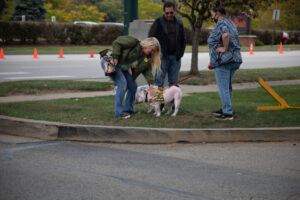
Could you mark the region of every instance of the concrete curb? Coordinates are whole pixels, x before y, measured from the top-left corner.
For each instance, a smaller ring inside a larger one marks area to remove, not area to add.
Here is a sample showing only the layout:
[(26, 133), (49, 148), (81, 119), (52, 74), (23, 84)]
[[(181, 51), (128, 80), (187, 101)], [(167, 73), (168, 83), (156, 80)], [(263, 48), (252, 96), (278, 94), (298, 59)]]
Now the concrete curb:
[(3, 134), (41, 139), (50, 140), (66, 140), (73, 141), (96, 142), (125, 143), (158, 144), (182, 142), (192, 143), (209, 142), (255, 142), (259, 141), (270, 142), (295, 141), (300, 141), (300, 127), (270, 128), (238, 128), (216, 129), (180, 129), (158, 128), (121, 127), (113, 126), (76, 125), (72, 124), (32, 120), (3, 116), (0, 115), (0, 133)]

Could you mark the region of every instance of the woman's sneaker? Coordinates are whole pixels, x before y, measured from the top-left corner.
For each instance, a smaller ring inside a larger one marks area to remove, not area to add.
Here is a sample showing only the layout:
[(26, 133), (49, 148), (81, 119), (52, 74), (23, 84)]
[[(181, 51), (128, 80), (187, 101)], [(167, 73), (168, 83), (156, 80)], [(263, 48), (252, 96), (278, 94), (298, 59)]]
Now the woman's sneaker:
[(215, 116), (221, 116), (223, 113), (221, 108), (220, 110), (218, 110), (211, 113)]
[(123, 119), (127, 119), (131, 117), (130, 114), (125, 114), (120, 117)]
[(234, 119), (233, 115), (227, 114), (222, 114), (218, 116), (215, 116), (216, 119), (221, 120), (233, 120)]

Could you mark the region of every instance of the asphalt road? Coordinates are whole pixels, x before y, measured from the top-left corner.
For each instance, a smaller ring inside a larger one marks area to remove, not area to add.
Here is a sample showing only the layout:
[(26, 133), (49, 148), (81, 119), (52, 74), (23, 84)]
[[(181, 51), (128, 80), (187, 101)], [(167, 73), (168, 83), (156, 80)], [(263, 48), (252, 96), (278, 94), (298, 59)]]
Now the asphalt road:
[(83, 199), (94, 200), (114, 200), (118, 199), (125, 200), (141, 199), (146, 200), (181, 200), (186, 199), (209, 200), (218, 200), (222, 199), (229, 200), (254, 200), (258, 199), (271, 200), (293, 200), (300, 199), (300, 143), (259, 143), (203, 144), (143, 145), (115, 144), (101, 144), (49, 141), (32, 141), (28, 139), (16, 142), (15, 137), (0, 135), (0, 199), (11, 200), (21, 200), (25, 199), (36, 200), (51, 200), (55, 199), (64, 200), (70, 199), (75, 200)]
[[(95, 58), (89, 58), (89, 55), (82, 54), (76, 55), (65, 54), (63, 58), (58, 58), (58, 55), (39, 55), (39, 59), (32, 59), (32, 55), (5, 55), (6, 59), (0, 59), (0, 81), (46, 79), (70, 79), (74, 80), (81, 79), (97, 79), (105, 77), (103, 72), (99, 65), (99, 58), (97, 54)], [(242, 56), (244, 62), (241, 67), (245, 69), (256, 68), (286, 67), (299, 66), (300, 62), (300, 51), (285, 51), (282, 55), (277, 52), (254, 52), (254, 55), (251, 55), (247, 52), (242, 52)], [(207, 70), (209, 59), (208, 53), (199, 53), (198, 58), (198, 64), (199, 70)], [(181, 71), (190, 71), (191, 53), (186, 53), (182, 59), (182, 66)]]

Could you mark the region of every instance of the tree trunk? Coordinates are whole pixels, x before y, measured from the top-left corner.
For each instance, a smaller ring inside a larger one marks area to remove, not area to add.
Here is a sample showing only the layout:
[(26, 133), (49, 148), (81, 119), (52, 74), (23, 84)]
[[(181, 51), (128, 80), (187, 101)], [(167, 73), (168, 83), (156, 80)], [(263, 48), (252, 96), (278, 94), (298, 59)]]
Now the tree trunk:
[(191, 75), (200, 76), (200, 74), (198, 68), (198, 49), (199, 43), (198, 34), (200, 30), (200, 29), (196, 27), (193, 31), (192, 29), (192, 51), (191, 64), (191, 68), (190, 73)]

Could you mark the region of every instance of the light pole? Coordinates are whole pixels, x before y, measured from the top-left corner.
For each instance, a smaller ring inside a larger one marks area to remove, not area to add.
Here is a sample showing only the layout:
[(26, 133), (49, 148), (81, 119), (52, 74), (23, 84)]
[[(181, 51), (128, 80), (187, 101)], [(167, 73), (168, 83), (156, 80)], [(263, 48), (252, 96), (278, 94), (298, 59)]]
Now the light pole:
[(129, 23), (136, 19), (138, 19), (138, 1), (136, 0), (124, 0), (124, 35), (128, 35), (129, 25)]
[(251, 35), (252, 30), (251, 27), (251, 21), (252, 17), (253, 9), (250, 8), (249, 13), (250, 11), (249, 22), (249, 31), (248, 35)]
[(294, 0), (294, 30), (296, 30), (296, 4), (297, 0)]

